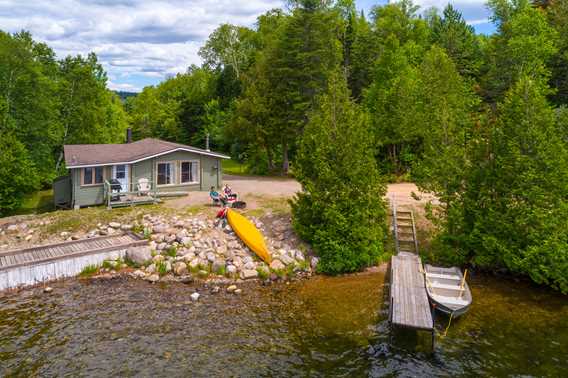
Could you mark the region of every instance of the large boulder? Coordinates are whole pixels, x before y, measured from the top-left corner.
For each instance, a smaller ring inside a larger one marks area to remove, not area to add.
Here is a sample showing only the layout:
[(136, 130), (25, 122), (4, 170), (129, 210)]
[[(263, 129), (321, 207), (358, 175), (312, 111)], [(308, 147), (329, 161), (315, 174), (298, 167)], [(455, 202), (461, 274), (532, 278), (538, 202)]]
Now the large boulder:
[(273, 270), (279, 271), (277, 270), (283, 270), (285, 269), (285, 265), (278, 259), (275, 259), (271, 262), (270, 267)]
[(226, 266), (226, 273), (230, 275), (236, 274), (237, 272), (237, 267), (229, 264), (229, 265)]
[(129, 247), (126, 253), (126, 257), (130, 260), (139, 265), (143, 265), (146, 262), (152, 259), (151, 250), (149, 246), (136, 246), (134, 247)]
[(295, 260), (287, 254), (286, 253), (282, 253), (279, 258), (283, 264), (288, 265), (295, 263)]
[(258, 276), (258, 272), (255, 270), (243, 270), (240, 275), (242, 280), (243, 278), (244, 280), (248, 279), (257, 278)]
[(187, 266), (184, 262), (178, 261), (180, 262), (176, 262), (173, 266), (174, 273), (179, 276), (186, 275), (188, 272)]

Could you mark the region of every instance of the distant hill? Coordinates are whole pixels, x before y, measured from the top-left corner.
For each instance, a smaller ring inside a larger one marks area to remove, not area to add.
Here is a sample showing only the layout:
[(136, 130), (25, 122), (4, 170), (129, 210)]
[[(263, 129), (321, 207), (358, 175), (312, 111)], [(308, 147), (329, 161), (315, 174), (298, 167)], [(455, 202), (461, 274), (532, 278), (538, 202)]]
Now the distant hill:
[(136, 96), (139, 93), (134, 92), (118, 91), (114, 91), (120, 98), (123, 101), (125, 101), (127, 98)]

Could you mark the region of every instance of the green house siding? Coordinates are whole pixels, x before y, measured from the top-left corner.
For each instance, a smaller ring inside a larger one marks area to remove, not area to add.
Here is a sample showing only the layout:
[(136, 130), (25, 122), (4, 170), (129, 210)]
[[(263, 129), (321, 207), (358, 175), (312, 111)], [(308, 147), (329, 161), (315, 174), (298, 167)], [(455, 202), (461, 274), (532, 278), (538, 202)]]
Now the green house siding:
[[(185, 151), (177, 151), (153, 158), (144, 160), (130, 165), (130, 179), (131, 187), (135, 188), (139, 179), (146, 178), (152, 183), (152, 187), (156, 187), (157, 181), (157, 162), (171, 161), (175, 164), (173, 185), (157, 186), (158, 192), (176, 192), (207, 191), (212, 186), (219, 188), (222, 186), (222, 175), (220, 158), (203, 155)], [(104, 203), (104, 188), (102, 185), (98, 186), (81, 186), (81, 169), (71, 169), (73, 205), (78, 207), (97, 205)], [(195, 161), (199, 162), (199, 183), (185, 184), (180, 184), (181, 176), (180, 161)], [(105, 179), (110, 179), (112, 175), (112, 165), (105, 167)]]
[[(104, 185), (88, 186), (81, 186), (81, 169), (72, 169), (73, 193), (73, 206), (77, 206), (81, 207), (85, 206), (96, 205), (104, 203)], [(105, 167), (105, 179), (110, 178), (109, 167)]]

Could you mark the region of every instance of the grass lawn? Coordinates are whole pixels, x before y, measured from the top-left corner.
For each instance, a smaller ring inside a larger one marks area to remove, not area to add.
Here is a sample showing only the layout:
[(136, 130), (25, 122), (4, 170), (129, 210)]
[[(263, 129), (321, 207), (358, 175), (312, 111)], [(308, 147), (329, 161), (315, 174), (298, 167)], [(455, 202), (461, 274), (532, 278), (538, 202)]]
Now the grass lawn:
[(247, 173), (247, 169), (245, 164), (242, 164), (232, 159), (222, 160), (222, 168), (224, 173), (232, 175), (246, 175)]
[(54, 210), (53, 197), (53, 190), (51, 189), (44, 190), (38, 191), (28, 195), (23, 199), (22, 206), (11, 215), (34, 214), (38, 214), (48, 212)]

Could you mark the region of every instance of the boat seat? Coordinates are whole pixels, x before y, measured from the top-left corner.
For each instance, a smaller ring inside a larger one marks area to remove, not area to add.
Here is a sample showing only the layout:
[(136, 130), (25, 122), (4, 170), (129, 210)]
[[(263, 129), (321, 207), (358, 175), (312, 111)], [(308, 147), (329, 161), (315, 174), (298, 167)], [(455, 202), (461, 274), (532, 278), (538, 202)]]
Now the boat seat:
[(434, 288), (448, 289), (451, 290), (464, 290), (458, 285), (451, 285), (434, 282), (428, 281), (430, 282), (430, 286)]
[(470, 302), (466, 300), (460, 298), (444, 296), (435, 294), (432, 295), (436, 301), (440, 303), (447, 304), (462, 306), (466, 306), (466, 305), (470, 304)]
[(435, 278), (448, 279), (461, 281), (461, 277), (457, 275), (453, 274), (444, 274), (430, 273), (426, 272), (426, 276), (428, 277)]

